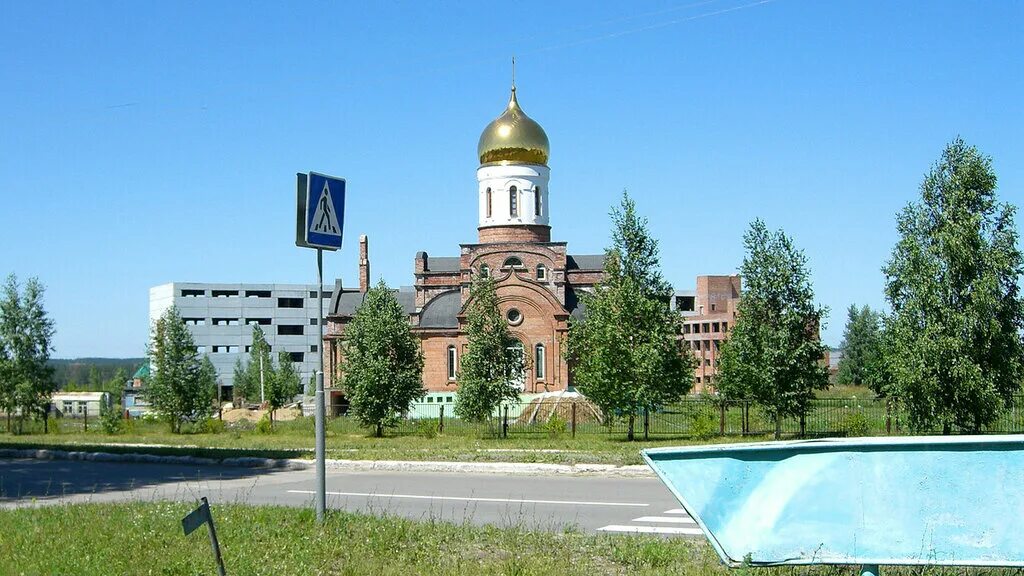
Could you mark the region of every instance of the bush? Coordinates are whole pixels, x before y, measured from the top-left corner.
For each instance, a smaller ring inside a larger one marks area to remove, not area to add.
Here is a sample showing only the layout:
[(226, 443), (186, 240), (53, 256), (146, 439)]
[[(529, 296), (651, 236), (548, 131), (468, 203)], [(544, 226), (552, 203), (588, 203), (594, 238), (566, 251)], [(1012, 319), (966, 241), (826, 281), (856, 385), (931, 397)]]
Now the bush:
[(700, 440), (707, 440), (719, 435), (719, 418), (711, 408), (702, 408), (691, 416), (690, 433), (693, 438)]
[(206, 418), (201, 423), (200, 431), (203, 433), (214, 434), (222, 433), (226, 430), (226, 426), (224, 420), (213, 418)]
[(439, 424), (438, 419), (430, 418), (422, 419), (417, 422), (416, 429), (416, 435), (419, 436), (430, 439), (435, 438), (438, 434), (438, 430)]
[(255, 429), (257, 433), (264, 434), (271, 434), (274, 432), (272, 424), (269, 418), (269, 415), (265, 414), (257, 423)]
[(109, 408), (102, 404), (101, 409), (100, 422), (102, 430), (108, 435), (121, 434), (124, 429), (120, 406), (116, 405), (109, 407)]
[(568, 428), (568, 425), (565, 419), (559, 416), (558, 413), (552, 413), (547, 422), (542, 426), (551, 438), (557, 438), (565, 434)]
[(866, 436), (870, 435), (871, 427), (867, 417), (862, 411), (854, 411), (846, 414), (841, 424), (842, 429), (848, 437)]

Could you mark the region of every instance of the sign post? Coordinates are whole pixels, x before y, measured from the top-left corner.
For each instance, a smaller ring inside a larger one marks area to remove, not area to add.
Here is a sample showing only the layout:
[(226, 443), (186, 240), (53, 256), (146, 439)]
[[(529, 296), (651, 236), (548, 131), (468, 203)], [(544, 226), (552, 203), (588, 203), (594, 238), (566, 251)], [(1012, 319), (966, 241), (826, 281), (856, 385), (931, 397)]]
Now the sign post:
[(315, 503), (316, 518), (320, 522), (324, 520), (326, 505), (325, 455), (325, 399), (323, 365), (323, 325), (324, 321), (323, 306), (323, 275), (322, 254), (324, 249), (333, 251), (341, 248), (346, 184), (344, 179), (313, 172), (297, 174), (296, 245), (300, 247), (315, 248), (317, 252), (317, 275), (318, 315), (317, 324), (319, 328), (318, 355), (318, 369), (316, 373), (315, 410), (315, 438), (316, 480)]
[(182, 521), (183, 532), (187, 536), (204, 524), (208, 525), (211, 544), (218, 567), (218, 572), (219, 576), (225, 576), (226, 573), (220, 550), (212, 517), (208, 502), (206, 497), (202, 497), (200, 506), (187, 515)]

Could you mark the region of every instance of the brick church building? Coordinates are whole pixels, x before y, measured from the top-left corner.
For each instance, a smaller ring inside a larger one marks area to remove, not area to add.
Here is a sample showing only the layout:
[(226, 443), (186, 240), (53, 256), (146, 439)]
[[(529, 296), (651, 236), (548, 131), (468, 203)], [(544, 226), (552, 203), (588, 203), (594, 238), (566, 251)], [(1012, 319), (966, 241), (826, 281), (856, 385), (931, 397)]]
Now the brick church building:
[[(457, 255), (437, 257), (419, 251), (413, 261), (414, 287), (396, 290), (397, 298), (409, 316), (413, 331), (420, 339), (424, 355), (423, 385), (428, 391), (428, 401), (451, 401), (456, 388), (459, 359), (466, 349), (465, 316), (473, 274), (485, 274), (494, 278), (501, 311), (528, 360), (521, 384), (525, 394), (564, 390), (571, 386), (570, 373), (562, 352), (570, 317), (582, 314), (578, 295), (602, 279), (604, 255), (570, 255), (566, 242), (552, 241), (550, 223), (549, 144), (546, 132), (519, 107), (514, 86), (506, 110), (483, 130), (478, 143), (477, 196), (479, 216), (476, 242), (461, 244)], [(325, 339), (325, 373), (328, 387), (336, 374), (345, 327), (363, 301), (370, 282), (368, 240), (362, 235), (359, 252), (359, 288), (348, 289), (337, 281), (328, 312)]]

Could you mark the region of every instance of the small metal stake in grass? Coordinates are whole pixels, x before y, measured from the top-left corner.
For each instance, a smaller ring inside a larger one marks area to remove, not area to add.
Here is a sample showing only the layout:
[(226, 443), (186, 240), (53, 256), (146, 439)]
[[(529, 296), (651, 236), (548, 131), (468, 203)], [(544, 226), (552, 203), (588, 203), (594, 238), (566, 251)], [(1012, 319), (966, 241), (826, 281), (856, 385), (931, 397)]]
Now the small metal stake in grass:
[(213, 521), (208, 502), (206, 497), (202, 497), (200, 506), (188, 514), (182, 521), (183, 532), (187, 536), (199, 527), (204, 524), (208, 525), (211, 544), (218, 567), (218, 572), (219, 576), (227, 576), (221, 555)]

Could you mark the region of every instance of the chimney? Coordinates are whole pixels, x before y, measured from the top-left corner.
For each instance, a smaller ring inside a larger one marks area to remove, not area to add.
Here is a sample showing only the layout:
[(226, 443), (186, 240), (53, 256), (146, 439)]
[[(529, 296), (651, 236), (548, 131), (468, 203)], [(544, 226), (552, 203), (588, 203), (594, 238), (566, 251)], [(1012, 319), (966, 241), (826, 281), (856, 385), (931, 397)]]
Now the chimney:
[(365, 234), (359, 236), (359, 289), (361, 293), (366, 293), (369, 287), (370, 277), (368, 254), (368, 244), (367, 237)]

